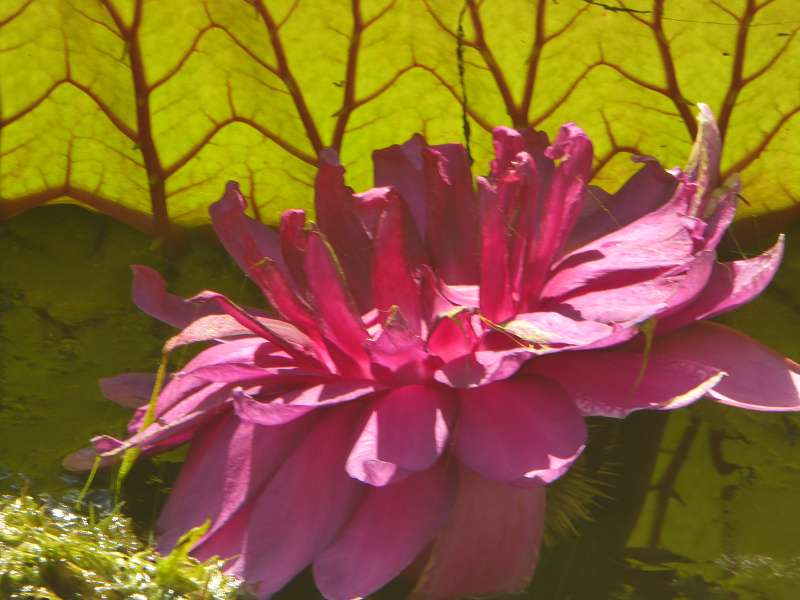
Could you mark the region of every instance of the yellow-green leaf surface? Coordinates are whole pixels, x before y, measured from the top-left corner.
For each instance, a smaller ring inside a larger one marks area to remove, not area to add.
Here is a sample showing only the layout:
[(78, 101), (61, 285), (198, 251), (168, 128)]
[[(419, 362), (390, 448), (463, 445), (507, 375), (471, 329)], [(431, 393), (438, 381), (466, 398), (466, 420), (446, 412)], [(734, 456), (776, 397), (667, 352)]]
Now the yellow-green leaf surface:
[[(469, 0), (5, 0), (0, 9), (0, 214), (8, 216), (42, 203), (67, 200), (84, 204), (162, 236), (172, 224), (193, 225), (207, 221), (206, 209), (228, 179), (239, 179), (263, 221), (274, 221), (282, 208), (310, 206), (316, 153), (329, 145), (339, 150), (355, 187), (369, 186), (371, 149), (402, 141), (419, 130), (433, 142), (463, 141), (462, 108), (465, 96), (475, 159), (483, 166), (490, 152), (489, 131), (495, 124), (531, 125), (552, 133), (567, 119), (580, 123), (595, 141), (597, 179), (613, 189), (632, 171), (629, 153), (653, 154), (669, 166), (684, 164), (694, 130), (694, 102), (707, 102), (717, 114), (724, 139), (723, 171), (742, 173), (748, 214), (791, 210), (800, 194), (800, 145), (797, 134), (800, 105), (800, 21), (795, 0)], [(461, 46), (463, 77), (459, 77), (457, 47)]]

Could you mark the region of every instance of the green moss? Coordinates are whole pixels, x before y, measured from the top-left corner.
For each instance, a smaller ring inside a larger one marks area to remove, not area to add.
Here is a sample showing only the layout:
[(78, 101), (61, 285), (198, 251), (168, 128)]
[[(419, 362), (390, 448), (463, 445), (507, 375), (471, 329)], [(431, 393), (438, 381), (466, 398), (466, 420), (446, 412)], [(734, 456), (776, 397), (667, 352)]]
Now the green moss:
[(133, 532), (130, 520), (114, 511), (101, 514), (77, 510), (64, 503), (34, 498), (28, 495), (12, 496), (0, 496), (0, 597), (11, 599), (114, 600), (118, 599), (157, 600), (164, 599), (217, 600), (249, 597), (239, 582), (222, 573), (223, 560), (215, 559), (202, 563), (188, 556), (188, 552), (203, 530), (194, 530), (181, 540), (171, 554), (162, 557), (152, 548), (141, 542)]

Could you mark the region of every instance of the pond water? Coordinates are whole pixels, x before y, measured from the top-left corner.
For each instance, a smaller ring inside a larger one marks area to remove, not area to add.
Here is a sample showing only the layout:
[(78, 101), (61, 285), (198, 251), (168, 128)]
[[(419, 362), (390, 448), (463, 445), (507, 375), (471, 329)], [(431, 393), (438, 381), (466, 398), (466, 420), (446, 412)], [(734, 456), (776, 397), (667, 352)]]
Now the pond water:
[[(597, 480), (603, 493), (588, 507), (590, 520), (577, 520), (575, 533), (559, 533), (546, 548), (529, 597), (559, 600), (688, 599), (795, 600), (800, 586), (800, 415), (749, 413), (704, 401), (672, 414), (640, 413), (624, 421), (594, 420), (584, 470)], [(24, 473), (34, 491), (57, 492), (80, 486), (83, 481), (60, 470), (60, 459), (98, 433), (121, 433), (130, 413), (101, 398), (96, 379), (125, 371), (155, 371), (163, 341), (170, 335), (169, 329), (137, 311), (129, 299), (130, 263), (149, 264), (164, 274), (173, 292), (188, 295), (210, 286), (244, 303), (259, 304), (258, 295), (207, 232), (192, 233), (168, 259), (147, 237), (112, 220), (68, 205), (35, 209), (0, 226), (0, 487), (15, 479), (8, 474)], [(793, 251), (800, 229), (789, 233), (789, 253), (776, 282), (759, 300), (727, 317), (726, 321), (796, 360), (800, 359), (800, 252)], [(181, 459), (179, 454), (156, 462), (144, 461), (133, 472), (126, 490), (127, 509), (146, 532)], [(306, 573), (277, 597), (286, 599), (318, 597)], [(403, 597), (406, 588), (399, 581), (377, 596), (385, 598)], [(108, 485), (102, 476), (95, 485)]]

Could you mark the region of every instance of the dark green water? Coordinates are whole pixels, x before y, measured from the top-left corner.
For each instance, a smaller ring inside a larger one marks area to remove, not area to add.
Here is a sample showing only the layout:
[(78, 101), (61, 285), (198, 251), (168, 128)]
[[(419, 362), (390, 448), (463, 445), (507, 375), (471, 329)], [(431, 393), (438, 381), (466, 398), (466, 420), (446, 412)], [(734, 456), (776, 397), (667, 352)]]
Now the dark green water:
[[(682, 599), (795, 600), (800, 592), (800, 416), (754, 413), (703, 402), (674, 414), (637, 414), (623, 422), (602, 420), (593, 423), (589, 466), (601, 470), (608, 498), (598, 499), (589, 522), (579, 523), (578, 532), (548, 547), (528, 597), (540, 599)], [(0, 486), (7, 473), (25, 473), (35, 490), (57, 491), (80, 483), (60, 470), (60, 459), (98, 433), (121, 433), (129, 413), (101, 398), (96, 379), (125, 371), (155, 371), (161, 345), (171, 331), (138, 311), (129, 300), (130, 263), (150, 264), (165, 275), (173, 292), (189, 295), (209, 286), (243, 302), (258, 303), (257, 295), (210, 235), (197, 233), (167, 259), (146, 236), (108, 219), (74, 207), (60, 206), (36, 209), (0, 225)], [(797, 360), (800, 356), (800, 246), (800, 227), (789, 233), (789, 252), (775, 284), (756, 302), (725, 318), (728, 322)], [(130, 482), (129, 505), (145, 530), (158, 504), (153, 489), (167, 487), (175, 466), (149, 463), (138, 466)], [(307, 576), (300, 576), (280, 598), (316, 598)], [(400, 583), (380, 596), (402, 596)]]

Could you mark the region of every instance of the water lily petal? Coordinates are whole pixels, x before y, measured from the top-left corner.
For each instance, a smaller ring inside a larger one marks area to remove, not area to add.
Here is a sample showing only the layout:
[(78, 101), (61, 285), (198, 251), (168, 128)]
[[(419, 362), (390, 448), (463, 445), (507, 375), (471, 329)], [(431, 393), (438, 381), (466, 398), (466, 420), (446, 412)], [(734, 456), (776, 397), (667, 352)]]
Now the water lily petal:
[(428, 564), (411, 596), (415, 600), (442, 600), (459, 597), (493, 595), (519, 592), (529, 584), (536, 567), (544, 528), (545, 506), (545, 492), (543, 486), (537, 485), (528, 488), (498, 483), (461, 466), (456, 499), (449, 520), (435, 542)]
[(340, 381), (329, 383), (324, 383), (271, 395), (266, 401), (259, 401), (240, 390), (235, 391), (233, 400), (234, 408), (240, 419), (256, 424), (268, 426), (279, 425), (293, 421), (319, 408), (327, 407), (351, 401), (372, 394), (381, 389), (381, 386), (371, 382), (357, 381)]
[[(223, 419), (210, 423), (197, 433), (181, 470), (158, 520), (159, 551), (165, 554), (169, 552), (181, 536), (210, 518), (211, 526), (194, 548), (193, 555), (208, 559), (202, 547), (241, 509), (244, 504), (259, 492), (305, 435), (312, 423), (307, 420), (283, 427), (264, 428), (241, 420), (230, 414)], [(208, 469), (212, 464), (225, 464), (225, 469)], [(192, 502), (185, 502), (188, 497), (196, 500)]]
[(413, 332), (420, 334), (421, 327), (420, 283), (413, 275), (413, 265), (409, 259), (407, 247), (408, 243), (407, 234), (409, 228), (407, 210), (398, 196), (391, 194), (387, 200), (386, 206), (378, 222), (375, 241), (375, 253), (372, 272), (375, 307), (385, 320), (395, 306), (400, 313), (404, 321)]
[(177, 328), (184, 328), (197, 319), (210, 314), (220, 314), (224, 312), (221, 308), (211, 305), (204, 306), (172, 294), (166, 292), (166, 283), (162, 276), (152, 268), (141, 265), (130, 265), (133, 272), (132, 293), (132, 298), (135, 305), (145, 313), (165, 323)]
[(383, 486), (405, 476), (410, 472), (428, 469), (435, 463), (446, 447), (455, 417), (455, 401), (450, 390), (436, 386), (424, 385), (411, 385), (393, 389), (375, 401), (365, 414), (358, 435), (346, 463), (347, 472), (354, 478), (374, 486)]
[(502, 483), (514, 482), (523, 478), (534, 479), (547, 483), (557, 478), (582, 451), (586, 441), (586, 426), (580, 413), (563, 389), (550, 380), (532, 376), (495, 382), (488, 385), (459, 391), (458, 418), (453, 449), (461, 461), (484, 476)]
[(308, 236), (305, 267), (306, 273), (311, 274), (309, 285), (314, 297), (316, 308), (319, 312), (319, 321), (326, 338), (340, 350), (339, 354), (331, 352), (333, 359), (343, 368), (349, 368), (352, 375), (369, 377), (369, 359), (362, 345), (369, 338), (347, 290), (344, 286), (331, 252), (325, 240), (319, 232), (313, 231)]
[(151, 373), (127, 373), (118, 376), (100, 379), (99, 383), (102, 394), (108, 399), (121, 406), (131, 408), (138, 408), (148, 403), (152, 394), (156, 379), (155, 374)]
[(384, 585), (408, 566), (433, 538), (446, 520), (455, 495), (455, 478), (451, 468), (441, 460), (437, 465), (390, 486), (371, 488), (365, 500), (339, 538), (315, 559), (313, 566), (314, 579), (322, 595), (329, 600), (348, 600), (369, 595)]
[(524, 371), (553, 379), (569, 394), (584, 416), (601, 416), (621, 418), (636, 410), (649, 409), (673, 409), (682, 407), (700, 398), (721, 381), (725, 373), (716, 368), (686, 360), (662, 356), (660, 352), (654, 351), (646, 357), (641, 352), (614, 351), (569, 352), (534, 360), (524, 367)]
[(656, 339), (658, 351), (665, 356), (688, 360), (716, 368), (727, 373), (726, 377), (709, 392), (709, 396), (722, 403), (754, 410), (771, 411), (800, 411), (800, 365), (782, 356), (743, 334), (720, 324), (702, 322)]
[(293, 280), (295, 286), (303, 295), (307, 292), (308, 284), (305, 272), (303, 267), (304, 263), (305, 249), (307, 241), (307, 233), (305, 229), (305, 211), (296, 209), (284, 211), (281, 217), (279, 231), (281, 250), (287, 269)]
[(535, 306), (544, 287), (553, 261), (565, 245), (581, 211), (584, 200), (586, 185), (591, 175), (593, 149), (590, 141), (584, 132), (573, 123), (567, 123), (561, 127), (553, 144), (544, 151), (547, 158), (560, 161), (551, 178), (541, 204), (531, 216), (536, 225), (533, 231), (536, 236), (529, 241), (522, 297), (528, 301), (527, 308)]
[[(317, 223), (334, 250), (343, 271), (347, 285), (361, 313), (365, 312), (373, 307), (371, 276), (371, 268), (373, 251), (371, 242), (356, 212), (357, 203), (352, 190), (344, 184), (344, 170), (339, 163), (338, 158), (333, 150), (325, 150), (320, 155), (320, 164), (315, 183), (315, 208)], [(311, 285), (318, 274), (309, 268), (306, 260), (306, 275)]]
[(227, 251), (245, 273), (248, 273), (250, 262), (248, 246), (253, 246), (258, 249), (258, 254), (269, 258), (283, 266), (283, 260), (280, 248), (280, 242), (278, 234), (272, 229), (245, 214), (246, 202), (240, 191), (237, 182), (230, 181), (226, 185), (226, 189), (221, 199), (210, 206), (209, 211), (214, 229), (219, 239)]
[(642, 168), (632, 177), (613, 195), (606, 194), (603, 190), (592, 186), (588, 187), (585, 198), (584, 209), (570, 235), (566, 249), (570, 252), (627, 225), (664, 205), (672, 196), (676, 187), (676, 178), (665, 170), (656, 160), (648, 157), (634, 157), (633, 160), (644, 163)]
[(343, 467), (352, 438), (352, 428), (359, 411), (343, 407), (325, 415), (284, 463), (266, 487), (251, 503), (242, 552), (230, 567), (230, 571), (257, 585), (259, 597), (266, 598), (281, 588), (335, 540), (354, 512), (367, 488), (347, 475)]
[(700, 294), (690, 303), (674, 314), (659, 321), (659, 332), (664, 333), (702, 319), (707, 319), (734, 309), (748, 302), (761, 293), (771, 281), (778, 269), (782, 258), (785, 237), (781, 235), (774, 246), (762, 254), (753, 258), (725, 263), (715, 263), (710, 278)]

